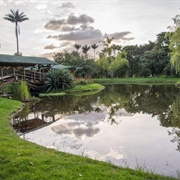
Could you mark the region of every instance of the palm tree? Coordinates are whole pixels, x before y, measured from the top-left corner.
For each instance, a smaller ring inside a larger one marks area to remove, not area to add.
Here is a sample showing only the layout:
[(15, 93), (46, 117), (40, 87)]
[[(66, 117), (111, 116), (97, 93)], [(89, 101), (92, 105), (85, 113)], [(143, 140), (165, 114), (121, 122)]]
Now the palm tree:
[(111, 56), (112, 52), (112, 49), (111, 44), (114, 39), (114, 37), (111, 38), (105, 37), (105, 41), (104, 39), (103, 43), (105, 47), (102, 51), (103, 51), (103, 52), (108, 54), (108, 56)]
[(95, 51), (98, 46), (99, 45), (93, 44), (90, 46), (93, 48), (94, 52), (94, 61), (95, 59)]
[(105, 37), (104, 44), (106, 47), (109, 47), (111, 43), (114, 39), (114, 37), (111, 38)]
[(85, 55), (87, 58), (87, 53), (91, 47), (91, 46), (84, 45), (83, 47), (82, 45), (82, 51)]
[(76, 44), (73, 46), (77, 49), (77, 53), (79, 49), (80, 49), (81, 45), (77, 44)]
[(22, 22), (29, 19), (30, 18), (27, 18), (25, 14), (23, 13), (25, 12), (19, 13), (19, 10), (15, 10), (17, 11), (10, 9), (11, 13), (9, 14), (5, 14), (5, 18), (4, 16), (3, 19), (7, 20), (13, 23), (15, 23), (15, 33), (16, 37), (17, 49), (17, 55), (19, 55), (19, 45), (18, 34), (20, 34), (20, 30), (19, 25), (18, 23)]
[[(122, 46), (114, 44), (113, 43), (111, 47), (114, 53), (114, 56), (118, 55), (116, 54), (119, 53), (121, 51), (122, 47)], [(117, 52), (116, 53), (116, 51), (117, 51)]]

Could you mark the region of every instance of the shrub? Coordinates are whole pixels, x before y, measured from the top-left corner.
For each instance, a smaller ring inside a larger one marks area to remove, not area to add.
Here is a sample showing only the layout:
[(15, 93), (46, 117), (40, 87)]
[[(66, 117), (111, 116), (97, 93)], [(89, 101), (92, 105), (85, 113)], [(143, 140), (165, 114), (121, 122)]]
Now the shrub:
[(47, 74), (45, 82), (45, 86), (44, 86), (46, 90), (46, 92), (52, 91), (56, 91), (60, 89), (69, 89), (73, 87), (74, 87), (74, 79), (72, 75), (69, 70), (65, 69), (55, 69), (57, 70), (52, 70)]
[(11, 90), (13, 95), (13, 99), (19, 100), (21, 101), (25, 101), (29, 100), (31, 96), (30, 97), (30, 93), (27, 85), (25, 81), (20, 81), (22, 82), (13, 83), (11, 87), (13, 89)]

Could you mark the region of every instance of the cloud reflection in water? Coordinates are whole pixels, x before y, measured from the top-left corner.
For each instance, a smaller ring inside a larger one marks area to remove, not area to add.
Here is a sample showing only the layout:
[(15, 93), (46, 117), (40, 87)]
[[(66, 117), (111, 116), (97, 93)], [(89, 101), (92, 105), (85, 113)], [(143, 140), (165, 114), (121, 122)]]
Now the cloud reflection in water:
[(93, 123), (87, 122), (88, 123), (84, 122), (67, 122), (69, 123), (59, 124), (55, 125), (51, 127), (51, 130), (60, 135), (66, 134), (67, 135), (73, 135), (77, 138), (80, 139), (84, 137), (92, 137), (96, 134), (100, 132), (100, 129), (95, 127), (92, 126), (94, 126)]

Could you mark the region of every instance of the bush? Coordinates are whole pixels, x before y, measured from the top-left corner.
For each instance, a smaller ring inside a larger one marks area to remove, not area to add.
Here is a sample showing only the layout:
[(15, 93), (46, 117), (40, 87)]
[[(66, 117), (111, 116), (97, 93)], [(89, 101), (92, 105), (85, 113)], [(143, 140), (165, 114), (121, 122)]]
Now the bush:
[(45, 86), (44, 86), (46, 90), (46, 92), (52, 91), (56, 92), (55, 91), (62, 89), (69, 89), (73, 87), (74, 87), (74, 79), (72, 75), (69, 70), (65, 69), (55, 69), (57, 70), (52, 70), (47, 74), (45, 82)]
[(25, 101), (29, 100), (31, 96), (30, 97), (30, 93), (27, 85), (25, 81), (21, 81), (19, 84), (19, 82), (15, 83), (13, 83), (11, 87), (12, 89), (11, 91), (13, 95), (13, 99), (19, 100), (21, 101)]

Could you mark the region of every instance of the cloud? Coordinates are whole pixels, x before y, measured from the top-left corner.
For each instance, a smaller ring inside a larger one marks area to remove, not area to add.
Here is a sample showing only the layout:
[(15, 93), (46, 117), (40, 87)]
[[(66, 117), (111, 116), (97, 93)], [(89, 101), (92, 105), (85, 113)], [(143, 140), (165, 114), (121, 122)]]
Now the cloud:
[(91, 26), (86, 25), (88, 24), (82, 24), (79, 29), (86, 30), (90, 29), (88, 30), (92, 29), (91, 30), (95, 29)]
[(85, 14), (79, 15), (81, 16), (76, 16), (72, 13), (66, 18), (68, 19), (61, 19), (57, 20), (53, 19), (48, 22), (45, 26), (44, 25), (45, 29), (53, 30), (68, 31), (73, 31), (77, 29), (73, 26), (76, 25), (81, 24), (81, 28), (87, 28), (87, 24), (93, 23), (94, 21), (95, 20), (91, 17)]
[(39, 10), (42, 10), (47, 9), (48, 5), (46, 4), (38, 4), (35, 8)]
[(75, 16), (72, 12), (68, 17), (67, 20), (67, 24), (75, 25), (78, 24), (87, 24), (95, 22), (94, 21), (94, 19), (86, 14), (83, 14), (79, 16)]
[(104, 37), (115, 38), (116, 41), (123, 40), (132, 40), (135, 38), (131, 37), (124, 37), (130, 34), (132, 33), (129, 31), (125, 31), (123, 32), (117, 32), (110, 34), (105, 34)]
[(73, 134), (78, 138), (81, 138), (83, 136), (89, 137), (93, 137), (94, 135), (99, 133), (100, 131), (100, 129), (98, 128), (93, 128), (89, 127), (91, 128), (76, 128), (73, 130)]
[(96, 29), (95, 30), (93, 29), (89, 29), (87, 30), (81, 30), (73, 32), (71, 32), (67, 34), (61, 34), (57, 36), (58, 35), (52, 36), (48, 36), (48, 38), (53, 38), (59, 40), (74, 41), (90, 40), (90, 39), (94, 41), (94, 40), (99, 41), (101, 40), (103, 36), (100, 30)]
[(72, 46), (72, 43), (68, 41), (61, 43), (59, 47), (60, 48), (69, 47), (67, 46)]
[(67, 3), (63, 3), (60, 7), (61, 8), (66, 8), (64, 9), (69, 8), (75, 8), (75, 7), (72, 3), (68, 2)]
[(45, 29), (53, 30), (57, 30), (62, 29), (60, 28), (64, 25), (65, 21), (64, 19), (59, 19), (61, 20), (50, 20), (45, 26), (44, 25)]
[[(51, 127), (51, 130), (57, 133), (58, 134), (63, 135), (61, 134), (71, 135), (73, 134), (77, 139), (78, 137), (78, 139), (83, 137), (84, 136), (89, 137), (93, 137), (94, 135), (99, 133), (100, 131), (100, 129), (99, 128), (87, 127), (78, 127), (74, 126), (74, 124), (71, 124), (69, 127), (68, 124), (63, 124), (65, 125), (58, 125)], [(75, 124), (78, 125), (78, 126), (81, 124)]]
[(48, 45), (43, 48), (45, 49), (56, 49), (57, 47), (52, 44), (50, 45)]
[(53, 55), (54, 57), (54, 52), (49, 52), (51, 53), (44, 53), (38, 56), (43, 57), (45, 57), (51, 60), (54, 60)]
[(70, 130), (68, 129), (69, 128), (63, 125), (57, 125), (52, 127), (51, 126), (51, 130), (57, 133), (58, 134), (72, 134)]
[(67, 25), (65, 25), (61, 27), (61, 31), (65, 32), (68, 31), (69, 32), (70, 31), (74, 31), (78, 29), (73, 26)]
[[(48, 39), (53, 38), (51, 39), (55, 39), (59, 41), (70, 42), (70, 46), (71, 45), (75, 43), (82, 44), (88, 44), (97, 43), (103, 40), (107, 36), (111, 38), (114, 37), (115, 39), (114, 41), (118, 42), (124, 40), (129, 40), (127, 41), (134, 39), (133, 37), (128, 37), (128, 35), (132, 33), (129, 31), (110, 33), (112, 34), (106, 34), (103, 36), (102, 32), (98, 29), (93, 29), (95, 28), (89, 25), (93, 23), (94, 23), (94, 19), (86, 14), (76, 15), (74, 13), (70, 13), (66, 18), (62, 19), (55, 20), (55, 19), (49, 21), (44, 27), (47, 29), (55, 31), (60, 31), (59, 36), (58, 34), (54, 35), (51, 35), (47, 36)], [(69, 44), (66, 47), (66, 49), (70, 48), (68, 46)], [(62, 6), (64, 7), (66, 4)], [(64, 45), (63, 48), (65, 47)]]

